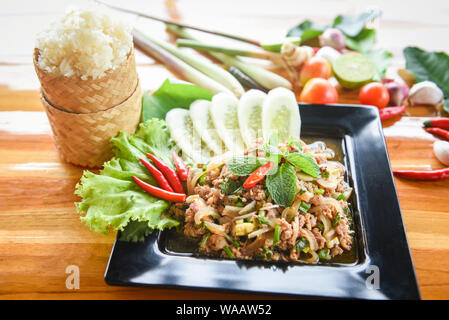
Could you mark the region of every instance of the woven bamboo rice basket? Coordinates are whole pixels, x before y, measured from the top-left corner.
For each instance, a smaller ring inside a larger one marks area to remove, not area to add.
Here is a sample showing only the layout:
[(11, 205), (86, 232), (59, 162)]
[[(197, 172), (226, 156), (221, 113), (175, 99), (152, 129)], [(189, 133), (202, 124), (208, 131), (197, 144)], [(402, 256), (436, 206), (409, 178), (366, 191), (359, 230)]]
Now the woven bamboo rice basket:
[(75, 165), (92, 168), (97, 168), (112, 157), (110, 139), (122, 131), (133, 134), (141, 117), (141, 98), (142, 94), (136, 70), (134, 54), (132, 50), (127, 59), (115, 69), (107, 71), (104, 76), (98, 79), (81, 80), (77, 77), (55, 77), (38, 67), (37, 62), (39, 51), (35, 48), (34, 57), (34, 64), (36, 72), (41, 83), (41, 100), (45, 110), (51, 126), (56, 146), (62, 159)]
[(103, 163), (112, 157), (112, 152), (110, 143), (110, 139), (116, 136), (121, 130), (130, 134), (134, 132), (140, 120), (141, 112), (141, 89), (138, 82), (136, 89), (129, 98), (120, 104), (109, 109), (93, 113), (74, 113), (65, 111), (55, 107), (47, 101), (41, 91), (41, 100), (51, 125), (52, 131), (56, 146), (62, 159), (67, 162), (84, 167), (94, 168), (101, 167)]
[(135, 62), (134, 51), (132, 50), (125, 61), (115, 68), (107, 71), (103, 77), (96, 79), (91, 79), (83, 80), (76, 76), (65, 77), (61, 76), (54, 76), (43, 70), (38, 67), (37, 63), (39, 55), (39, 50), (35, 47), (34, 54), (34, 63), (35, 69), (41, 84), (41, 91), (46, 100), (56, 107), (70, 112), (83, 113), (95, 112), (109, 109), (112, 106), (118, 105), (130, 97), (130, 94), (134, 92), (137, 86), (138, 79)]

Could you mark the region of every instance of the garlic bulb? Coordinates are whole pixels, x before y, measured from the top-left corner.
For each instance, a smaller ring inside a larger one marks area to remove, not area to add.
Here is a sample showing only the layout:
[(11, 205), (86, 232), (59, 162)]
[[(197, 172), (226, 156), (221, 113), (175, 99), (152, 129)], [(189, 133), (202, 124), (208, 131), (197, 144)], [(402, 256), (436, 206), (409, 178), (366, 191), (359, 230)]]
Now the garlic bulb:
[(433, 82), (429, 81), (424, 81), (414, 85), (410, 90), (408, 100), (411, 105), (436, 105), (440, 103), (443, 99), (443, 93), (441, 89)]
[(345, 48), (345, 35), (339, 29), (333, 28), (327, 28), (319, 37), (320, 44), (322, 47), (327, 46), (329, 46), (337, 50), (340, 50)]
[(341, 57), (341, 53), (329, 46), (325, 46), (321, 48), (320, 48), (316, 54), (315, 56), (321, 57), (326, 59), (327, 60), (332, 64), (340, 55)]
[(449, 142), (440, 140), (435, 142), (434, 143), (433, 147), (434, 153), (435, 155), (438, 160), (445, 165), (449, 166)]

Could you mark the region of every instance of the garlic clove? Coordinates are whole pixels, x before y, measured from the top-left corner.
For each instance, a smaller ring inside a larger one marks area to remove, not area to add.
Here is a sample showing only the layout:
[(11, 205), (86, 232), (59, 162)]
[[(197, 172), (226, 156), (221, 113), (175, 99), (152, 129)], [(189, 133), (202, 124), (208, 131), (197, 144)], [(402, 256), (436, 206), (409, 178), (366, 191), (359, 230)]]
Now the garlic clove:
[(433, 148), (436, 158), (442, 163), (447, 166), (449, 166), (449, 142), (440, 140), (435, 142), (434, 143)]
[(410, 90), (408, 100), (410, 105), (438, 105), (443, 99), (443, 93), (441, 89), (433, 82), (429, 81), (424, 81), (414, 85)]
[(320, 48), (315, 55), (316, 56), (321, 57), (327, 60), (332, 64), (340, 55), (341, 57), (341, 53), (329, 46), (325, 46), (321, 48)]

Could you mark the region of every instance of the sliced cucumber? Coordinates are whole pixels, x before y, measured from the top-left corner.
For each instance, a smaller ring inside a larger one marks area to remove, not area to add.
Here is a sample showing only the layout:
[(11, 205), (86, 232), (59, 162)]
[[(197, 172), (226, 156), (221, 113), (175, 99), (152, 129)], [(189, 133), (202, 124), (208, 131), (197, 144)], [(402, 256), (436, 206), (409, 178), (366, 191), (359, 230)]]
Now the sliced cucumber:
[(247, 146), (256, 139), (262, 136), (262, 106), (265, 99), (267, 95), (263, 92), (259, 90), (251, 89), (242, 95), (239, 102), (238, 107), (238, 120), (242, 137)]
[(190, 115), (188, 110), (179, 108), (176, 108), (169, 111), (166, 116), (167, 127), (170, 129), (171, 137), (184, 153), (196, 163), (200, 163), (203, 164), (209, 161), (212, 155), (212, 151), (203, 143), (200, 137), (196, 132), (193, 127)]
[(190, 106), (190, 116), (192, 120), (193, 126), (196, 131), (203, 140), (212, 151), (217, 155), (219, 155), (225, 152), (225, 147), (214, 125), (210, 114), (210, 110), (211, 102), (206, 100), (195, 100)]
[(244, 143), (241, 136), (239, 127), (237, 110), (239, 102), (235, 96), (227, 93), (219, 93), (213, 96), (210, 112), (213, 122), (218, 134), (228, 149), (234, 153), (240, 153), (244, 151)]
[(333, 71), (337, 79), (344, 88), (351, 89), (359, 88), (365, 84), (371, 82), (376, 74), (376, 67), (370, 58), (359, 53), (348, 53), (342, 55), (335, 60), (332, 65)]
[(262, 122), (263, 136), (265, 141), (268, 141), (272, 134), (279, 133), (280, 142), (285, 142), (291, 137), (300, 137), (301, 122), (298, 105), (294, 94), (292, 91), (285, 88), (276, 88), (269, 92), (263, 104), (262, 113)]

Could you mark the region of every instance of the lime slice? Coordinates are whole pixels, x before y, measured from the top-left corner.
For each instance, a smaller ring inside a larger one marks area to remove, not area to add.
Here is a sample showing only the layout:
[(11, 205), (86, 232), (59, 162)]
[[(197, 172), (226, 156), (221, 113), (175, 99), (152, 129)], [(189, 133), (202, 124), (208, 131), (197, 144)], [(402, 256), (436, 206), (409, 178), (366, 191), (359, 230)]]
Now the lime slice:
[(239, 102), (235, 96), (231, 94), (222, 92), (224, 93), (219, 93), (213, 96), (210, 111), (213, 122), (218, 134), (228, 149), (236, 154), (242, 153), (245, 147), (240, 132), (238, 120), (238, 114), (237, 110)]
[(184, 153), (196, 163), (200, 163), (203, 164), (208, 162), (212, 156), (212, 152), (202, 141), (200, 136), (196, 132), (193, 127), (190, 115), (188, 110), (179, 108), (176, 108), (169, 111), (166, 116), (167, 125), (170, 130), (171, 136), (173, 140)]
[(370, 58), (358, 53), (348, 53), (342, 55), (334, 61), (333, 66), (333, 71), (336, 77), (340, 83), (344, 88), (353, 89), (358, 88), (369, 82), (373, 81), (373, 79), (376, 73), (376, 67)]
[(260, 137), (262, 137), (262, 106), (265, 99), (267, 95), (263, 92), (259, 90), (251, 89), (242, 95), (239, 102), (238, 107), (238, 118), (240, 129), (241, 134), (243, 139), (247, 146), (251, 144), (255, 140)]
[(279, 87), (270, 91), (264, 101), (262, 109), (262, 124), (264, 140), (268, 141), (272, 134), (279, 133), (280, 142), (285, 142), (291, 137), (300, 137), (301, 122), (298, 105), (294, 93), (288, 89)]
[(282, 42), (272, 43), (262, 43), (261, 46), (264, 50), (274, 52), (280, 52), (282, 47), (283, 43), (288, 42), (293, 43), (291, 44), (299, 45), (301, 42), (301, 38), (297, 37), (286, 37)]
[(221, 154), (225, 152), (225, 148), (223, 143), (216, 130), (211, 117), (210, 112), (211, 102), (206, 100), (195, 100), (190, 106), (190, 115), (194, 128), (199, 135), (211, 150), (217, 155)]

